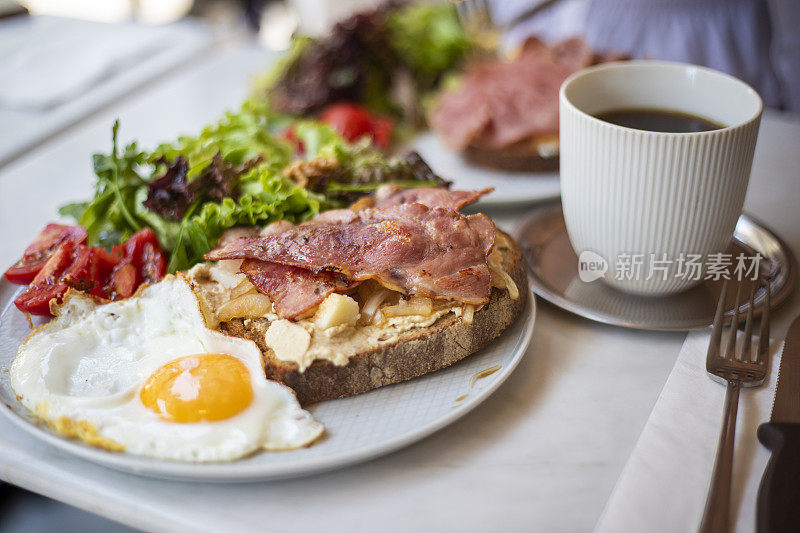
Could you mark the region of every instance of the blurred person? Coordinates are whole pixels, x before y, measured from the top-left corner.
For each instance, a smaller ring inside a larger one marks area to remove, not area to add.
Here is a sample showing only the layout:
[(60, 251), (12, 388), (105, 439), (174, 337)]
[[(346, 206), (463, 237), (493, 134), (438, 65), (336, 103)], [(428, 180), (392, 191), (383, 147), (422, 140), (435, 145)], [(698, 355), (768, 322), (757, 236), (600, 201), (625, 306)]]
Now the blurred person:
[(733, 75), (747, 82), (759, 92), (766, 105), (800, 113), (800, 19), (800, 1), (796, 0), (492, 0), (492, 14), (497, 23), (508, 25), (507, 41), (511, 45), (519, 44), (528, 36), (534, 35), (550, 42), (577, 35), (583, 36), (590, 46), (599, 51), (624, 53), (632, 58), (647, 58), (677, 61), (707, 66)]

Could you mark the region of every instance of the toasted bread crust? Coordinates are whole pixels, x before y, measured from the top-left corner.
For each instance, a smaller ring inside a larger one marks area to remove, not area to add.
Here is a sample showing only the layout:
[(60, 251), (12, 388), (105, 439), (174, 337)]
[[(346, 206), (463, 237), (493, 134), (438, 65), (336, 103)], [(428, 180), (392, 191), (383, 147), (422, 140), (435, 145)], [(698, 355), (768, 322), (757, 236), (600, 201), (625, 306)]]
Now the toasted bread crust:
[(559, 170), (559, 158), (557, 154), (551, 157), (542, 157), (537, 150), (535, 144), (527, 141), (504, 149), (491, 149), (474, 145), (468, 146), (463, 153), (464, 157), (470, 162), (480, 166), (501, 170), (524, 172), (554, 172)]
[(222, 330), (232, 335), (253, 340), (264, 353), (267, 377), (285, 384), (294, 390), (301, 404), (305, 405), (319, 401), (356, 395), (379, 387), (408, 380), (446, 367), (477, 351), (503, 332), (519, 316), (527, 297), (527, 279), (520, 252), (515, 243), (512, 248), (504, 253), (503, 262), (518, 287), (520, 295), (519, 300), (512, 300), (505, 290), (493, 289), (490, 302), (474, 313), (472, 324), (465, 324), (461, 318), (451, 314), (445, 315), (429, 327), (405, 331), (392, 343), (379, 345), (351, 356), (347, 365), (337, 366), (326, 360), (316, 360), (302, 373), (296, 363), (278, 360), (264, 342), (264, 335), (269, 325), (267, 319), (235, 320), (219, 325)]

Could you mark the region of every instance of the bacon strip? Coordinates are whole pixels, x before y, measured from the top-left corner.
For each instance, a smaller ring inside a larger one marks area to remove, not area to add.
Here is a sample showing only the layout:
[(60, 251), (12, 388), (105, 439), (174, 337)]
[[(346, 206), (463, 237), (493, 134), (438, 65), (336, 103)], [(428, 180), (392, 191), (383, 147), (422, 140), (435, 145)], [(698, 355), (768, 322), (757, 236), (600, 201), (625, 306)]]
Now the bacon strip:
[(485, 195), (495, 190), (491, 187), (480, 190), (467, 191), (459, 190), (451, 190), (444, 188), (420, 188), (404, 189), (391, 185), (382, 185), (376, 192), (376, 207), (382, 208), (416, 202), (432, 208), (443, 207), (457, 211), (466, 205), (473, 203)]
[[(379, 209), (366, 209), (358, 213), (326, 213), (322, 220), (314, 220), (295, 226), (285, 225), (278, 230), (261, 237), (242, 238), (228, 243), (206, 254), (208, 260), (243, 258), (296, 267), (316, 273), (336, 272), (349, 281), (356, 282), (373, 279), (392, 290), (479, 305), (488, 302), (491, 291), (490, 277), (486, 259), (494, 244), (495, 226), (485, 215), (466, 216), (449, 209), (428, 207), (416, 202)], [(302, 305), (287, 305), (294, 300), (283, 299), (287, 306), (280, 305), (286, 316), (297, 315), (299, 308), (308, 305), (304, 297)]]
[(359, 282), (351, 282), (336, 273), (323, 271), (316, 273), (302, 268), (252, 259), (245, 259), (242, 264), (240, 269), (257, 288), (261, 292), (269, 297), (277, 313), (284, 318), (294, 318), (314, 308), (332, 292), (343, 292), (356, 286)]

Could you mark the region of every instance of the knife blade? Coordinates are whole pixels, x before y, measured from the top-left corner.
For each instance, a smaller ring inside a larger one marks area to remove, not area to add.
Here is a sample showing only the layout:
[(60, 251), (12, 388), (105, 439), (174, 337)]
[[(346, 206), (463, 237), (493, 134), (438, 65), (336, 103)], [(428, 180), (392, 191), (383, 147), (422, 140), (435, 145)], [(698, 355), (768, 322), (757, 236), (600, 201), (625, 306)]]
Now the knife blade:
[(772, 453), (761, 480), (757, 501), (757, 532), (768, 533), (800, 530), (800, 315), (791, 324), (785, 340), (777, 377), (776, 390), (770, 421), (761, 425), (758, 429), (758, 440)]

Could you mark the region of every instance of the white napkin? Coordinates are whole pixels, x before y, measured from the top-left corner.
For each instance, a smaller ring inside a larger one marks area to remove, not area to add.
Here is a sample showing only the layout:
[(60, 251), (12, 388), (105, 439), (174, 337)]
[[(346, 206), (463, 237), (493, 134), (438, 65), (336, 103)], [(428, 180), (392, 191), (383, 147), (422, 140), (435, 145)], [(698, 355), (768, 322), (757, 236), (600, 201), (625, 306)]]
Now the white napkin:
[[(596, 528), (597, 533), (636, 531), (682, 532), (696, 531), (701, 520), (722, 421), (725, 387), (709, 378), (705, 369), (706, 352), (710, 335), (708, 330), (689, 334), (643, 431), (615, 487)], [(756, 433), (759, 424), (768, 420), (771, 412), (782, 342), (771, 342), (771, 370), (764, 385), (756, 389), (743, 389), (740, 394), (735, 445), (732, 496), (732, 520), (736, 523), (735, 531), (750, 532), (755, 529), (755, 506), (757, 491), (769, 454), (757, 440)]]
[(103, 80), (141, 60), (161, 47), (167, 35), (163, 29), (132, 24), (108, 24), (51, 17), (26, 17), (0, 23), (0, 106), (12, 109), (44, 109), (52, 107), (81, 94)]

